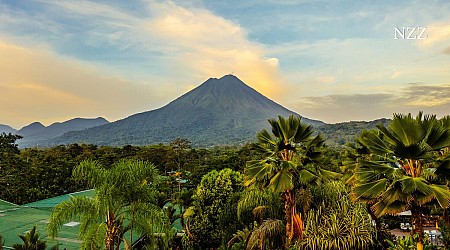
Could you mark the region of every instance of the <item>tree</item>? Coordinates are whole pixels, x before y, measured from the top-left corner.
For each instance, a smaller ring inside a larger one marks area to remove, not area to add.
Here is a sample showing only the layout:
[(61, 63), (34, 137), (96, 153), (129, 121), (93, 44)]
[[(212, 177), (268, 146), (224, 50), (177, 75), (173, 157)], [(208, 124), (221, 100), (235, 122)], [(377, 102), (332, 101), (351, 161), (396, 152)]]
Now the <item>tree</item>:
[[(127, 160), (120, 161), (107, 168), (102, 167), (98, 162), (89, 160), (81, 163), (75, 168), (73, 173), (74, 177), (85, 181), (96, 190), (94, 198), (84, 197), (74, 197), (57, 205), (51, 214), (47, 228), (48, 235), (55, 237), (59, 229), (66, 222), (78, 218), (80, 219), (80, 237), (83, 242), (81, 246), (84, 249), (90, 248), (99, 249), (103, 245), (107, 250), (118, 249), (123, 241), (126, 248), (130, 248), (133, 243), (133, 232), (139, 229), (149, 237), (153, 237), (153, 228), (165, 228), (170, 226), (163, 212), (155, 205), (154, 191), (158, 181), (158, 175), (154, 166), (141, 161)], [(130, 232), (129, 239), (125, 238), (125, 232)], [(153, 227), (148, 225), (151, 220)]]
[(263, 160), (257, 160), (249, 161), (245, 170), (248, 180), (245, 185), (259, 184), (261, 188), (268, 188), (275, 192), (280, 193), (284, 204), (284, 212), (285, 214), (287, 245), (289, 245), (293, 239), (301, 239), (302, 236), (303, 224), (302, 220), (296, 209), (295, 192), (300, 186), (315, 181), (319, 181), (322, 177), (326, 178), (336, 176), (331, 171), (327, 171), (321, 168), (319, 163), (323, 160), (321, 150), (324, 140), (320, 135), (314, 136), (312, 127), (301, 123), (301, 118), (292, 116), (287, 119), (279, 116), (278, 120), (270, 118), (269, 122), (272, 128), (272, 136), (267, 130), (263, 130), (257, 134), (257, 143), (253, 145), (255, 150), (262, 154)]
[(16, 142), (16, 140), (23, 138), (23, 137), (19, 135), (15, 135), (11, 134), (12, 133), (7, 134), (3, 132), (3, 133), (0, 134), (0, 152), (3, 153), (11, 153), (18, 154), (19, 152), (18, 145), (14, 142)]
[(20, 151), (15, 141), (23, 137), (11, 134), (1, 133), (0, 136), (0, 197), (7, 200), (18, 204), (23, 203), (22, 198), (20, 193), (27, 189), (26, 185), (27, 179), (22, 175), (26, 170), (24, 165), (20, 158)]
[[(230, 236), (237, 231), (232, 228), (237, 220), (236, 210), (234, 208), (231, 213), (228, 209), (237, 207), (237, 200), (235, 194), (241, 191), (243, 187), (243, 175), (230, 169), (224, 169), (219, 172), (214, 170), (204, 175), (193, 196), (193, 204), (185, 213), (188, 238), (190, 245), (194, 249), (207, 249), (216, 248), (228, 240), (227, 232), (231, 231)], [(229, 216), (234, 214), (234, 218)]]
[(190, 141), (186, 139), (177, 138), (171, 142), (170, 145), (171, 152), (169, 155), (169, 157), (176, 166), (177, 168), (177, 173), (176, 173), (178, 181), (178, 192), (181, 192), (181, 190), (182, 168), (186, 160), (185, 158), (186, 158), (188, 151), (191, 147), (190, 145)]
[(33, 228), (24, 235), (19, 235), (20, 238), (23, 242), (23, 244), (15, 244), (13, 245), (13, 249), (18, 250), (45, 250), (46, 248), (46, 241), (41, 241), (39, 235), (36, 231), (36, 226), (33, 227)]
[(443, 208), (448, 208), (450, 204), (450, 192), (448, 186), (450, 163), (449, 157), (441, 158), (441, 150), (450, 147), (450, 128), (443, 123), (449, 118), (439, 120), (434, 116), (428, 115), (424, 116), (421, 112), (415, 118), (410, 115), (395, 114), (393, 119), (387, 128), (381, 124), (377, 126), (377, 130), (363, 131), (358, 139), (362, 145), (368, 149), (370, 153), (359, 159), (354, 172), (355, 176), (353, 194), (356, 200), (370, 203), (370, 208), (377, 217), (387, 214), (396, 213), (410, 209), (412, 213), (413, 234), (418, 233), (417, 249), (423, 249), (423, 240), (422, 215), (423, 209), (426, 205), (436, 203)]

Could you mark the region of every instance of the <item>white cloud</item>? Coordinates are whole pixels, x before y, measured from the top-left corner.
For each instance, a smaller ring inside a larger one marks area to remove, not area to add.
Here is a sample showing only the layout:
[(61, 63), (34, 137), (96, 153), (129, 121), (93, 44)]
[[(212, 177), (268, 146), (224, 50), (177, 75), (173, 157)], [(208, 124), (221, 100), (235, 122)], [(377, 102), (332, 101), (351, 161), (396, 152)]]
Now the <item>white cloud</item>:
[[(166, 46), (163, 51), (169, 52), (173, 63), (182, 67), (188, 72), (203, 77), (217, 77), (231, 73), (236, 75), (250, 85), (266, 95), (273, 97), (280, 93), (280, 86), (285, 82), (278, 72), (278, 58), (266, 58), (264, 47), (248, 40), (246, 31), (237, 24), (216, 15), (205, 9), (188, 9), (169, 2), (162, 3), (152, 3), (151, 8), (155, 17), (143, 23), (146, 33), (153, 39)], [(176, 53), (173, 53), (173, 48), (176, 48)]]

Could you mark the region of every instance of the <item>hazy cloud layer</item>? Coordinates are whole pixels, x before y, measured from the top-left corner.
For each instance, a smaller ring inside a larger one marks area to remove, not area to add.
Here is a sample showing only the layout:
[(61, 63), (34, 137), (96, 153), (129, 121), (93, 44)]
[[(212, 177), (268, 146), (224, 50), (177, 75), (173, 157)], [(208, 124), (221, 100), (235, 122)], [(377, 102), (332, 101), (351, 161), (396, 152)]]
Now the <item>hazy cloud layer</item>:
[(103, 114), (107, 119), (114, 119), (130, 115), (130, 109), (136, 112), (145, 110), (145, 100), (151, 100), (157, 90), (153, 89), (148, 85), (135, 85), (119, 77), (109, 76), (104, 72), (100, 72), (94, 67), (69, 59), (58, 56), (39, 48), (32, 49), (20, 47), (0, 41), (0, 92), (2, 96), (0, 100), (0, 112), (1, 122), (20, 128), (31, 121), (40, 121), (48, 124), (55, 121), (62, 121), (75, 117), (96, 117)]
[(292, 104), (292, 108), (307, 117), (322, 120), (331, 123), (353, 120), (372, 120), (380, 118), (391, 118), (393, 113), (411, 113), (415, 114), (421, 111), (430, 114), (435, 114), (439, 117), (449, 114), (450, 106), (450, 84), (440, 85), (424, 85), (416, 84), (408, 84), (401, 91), (388, 94), (364, 94), (342, 95), (332, 95), (312, 97), (306, 97), (299, 101)]
[(450, 55), (450, 46), (448, 47), (447, 47), (441, 52), (448, 55)]

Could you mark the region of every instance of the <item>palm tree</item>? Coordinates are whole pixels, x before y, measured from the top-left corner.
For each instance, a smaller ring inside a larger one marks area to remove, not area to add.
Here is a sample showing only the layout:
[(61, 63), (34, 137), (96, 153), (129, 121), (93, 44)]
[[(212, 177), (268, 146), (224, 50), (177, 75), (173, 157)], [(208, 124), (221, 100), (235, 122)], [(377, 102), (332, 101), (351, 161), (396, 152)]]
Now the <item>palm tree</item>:
[(46, 248), (46, 241), (41, 241), (39, 235), (36, 231), (36, 226), (33, 227), (33, 228), (24, 235), (19, 235), (19, 236), (23, 242), (23, 244), (15, 244), (13, 245), (13, 249), (18, 250), (45, 250)]
[(299, 185), (303, 185), (313, 181), (318, 181), (320, 176), (325, 177), (329, 177), (334, 176), (332, 172), (324, 170), (318, 167), (318, 163), (322, 160), (322, 154), (320, 150), (324, 141), (319, 135), (313, 137), (313, 131), (311, 127), (301, 123), (301, 118), (292, 116), (287, 119), (279, 116), (278, 120), (270, 118), (269, 122), (272, 128), (272, 135), (267, 130), (263, 130), (257, 134), (257, 142), (253, 148), (262, 154), (263, 160), (248, 161), (245, 171), (247, 178), (246, 185), (259, 184), (261, 188), (269, 188), (274, 192), (280, 193), (284, 204), (284, 209), (286, 225), (286, 245), (289, 245), (293, 239), (301, 239), (303, 226), (302, 220), (296, 209), (295, 190)]
[(450, 204), (450, 192), (447, 185), (448, 179), (449, 159), (439, 159), (439, 152), (450, 145), (450, 129), (444, 123), (448, 118), (439, 120), (434, 116), (424, 116), (420, 112), (415, 118), (410, 115), (395, 114), (393, 120), (386, 129), (382, 124), (377, 126), (378, 130), (363, 131), (359, 138), (359, 142), (370, 150), (370, 158), (360, 158), (355, 171), (355, 184), (353, 188), (353, 194), (356, 200), (370, 202), (373, 213), (378, 217), (383, 215), (396, 213), (410, 209), (412, 213), (413, 234), (418, 233), (417, 249), (423, 249), (422, 211), (424, 206), (431, 203), (436, 203), (443, 208), (448, 208)]
[[(57, 205), (52, 212), (47, 228), (48, 236), (56, 237), (58, 231), (65, 222), (76, 219), (80, 219), (80, 237), (83, 243), (81, 247), (85, 249), (90, 248), (98, 249), (103, 245), (107, 250), (118, 249), (122, 241), (128, 249), (133, 243), (133, 232), (140, 228), (149, 228), (147, 224), (149, 220), (155, 224), (155, 228), (161, 225), (167, 225), (164, 213), (155, 204), (154, 194), (158, 179), (158, 175), (154, 166), (141, 161), (125, 160), (112, 165), (109, 169), (102, 167), (98, 162), (89, 160), (81, 163), (73, 171), (74, 177), (85, 181), (96, 190), (94, 197), (73, 197)], [(151, 237), (153, 236), (153, 232), (142, 231)], [(128, 240), (124, 236), (126, 232), (130, 232)]]

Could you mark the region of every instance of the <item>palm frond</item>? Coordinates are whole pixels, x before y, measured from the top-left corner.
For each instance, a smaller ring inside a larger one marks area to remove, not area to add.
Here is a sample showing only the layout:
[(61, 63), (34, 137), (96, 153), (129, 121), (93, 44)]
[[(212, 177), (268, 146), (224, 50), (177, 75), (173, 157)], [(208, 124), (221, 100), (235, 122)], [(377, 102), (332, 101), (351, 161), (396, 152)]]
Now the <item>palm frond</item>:
[(73, 173), (73, 177), (77, 179), (80, 179), (87, 180), (89, 186), (93, 187), (94, 188), (98, 187), (105, 179), (105, 171), (98, 161), (90, 160), (84, 160), (74, 169)]
[(293, 189), (294, 185), (293, 176), (291, 172), (287, 171), (280, 171), (273, 176), (270, 181), (270, 187), (274, 190), (272, 191), (277, 192), (279, 193), (285, 190), (288, 190)]
[(368, 183), (363, 182), (362, 184), (356, 184), (352, 190), (357, 200), (364, 198), (367, 199), (372, 199), (376, 198), (386, 190), (388, 183), (389, 182), (385, 179), (380, 179), (382, 180), (378, 180), (371, 182), (366, 182)]
[(441, 208), (448, 208), (450, 205), (450, 192), (447, 186), (445, 185), (431, 185), (429, 186), (433, 193)]
[[(368, 130), (363, 130), (360, 135), (359, 140), (363, 145), (373, 152), (379, 154), (387, 154), (395, 152), (389, 147), (389, 144), (382, 139), (377, 132), (377, 131), (372, 130), (366, 131)], [(384, 127), (380, 126), (380, 128), (386, 129)]]
[[(406, 146), (419, 143), (421, 141), (425, 138), (427, 129), (426, 127), (422, 126), (422, 113), (419, 112), (418, 116), (415, 118), (413, 118), (410, 112), (408, 115), (394, 114), (394, 118), (389, 125), (389, 131), (397, 140), (394, 144), (402, 144)], [(385, 131), (381, 130), (383, 133)]]
[(388, 164), (384, 162), (375, 161), (361, 160), (358, 165), (358, 166), (355, 170), (355, 175), (359, 182), (368, 182), (380, 179), (381, 178), (391, 178), (395, 172), (395, 168), (390, 165), (392, 164)]
[(418, 192), (427, 195), (431, 194), (432, 192), (429, 185), (425, 179), (421, 177), (415, 177), (405, 176), (399, 180), (401, 183), (402, 188), (402, 192), (408, 195), (414, 192)]
[(248, 175), (249, 180), (244, 184), (248, 186), (252, 183), (252, 182), (257, 181), (265, 180), (269, 178), (270, 178), (274, 171), (274, 165), (267, 163), (264, 161), (251, 161), (247, 163), (247, 167), (245, 169), (245, 173), (247, 177)]
[(298, 179), (301, 184), (306, 184), (311, 182), (318, 178), (318, 176), (314, 174), (310, 171), (305, 169), (301, 169), (298, 173)]
[(96, 206), (98, 205), (92, 198), (88, 197), (70, 197), (70, 199), (62, 202), (55, 206), (51, 215), (49, 219), (49, 223), (47, 226), (47, 234), (51, 237), (56, 237), (58, 231), (62, 226), (65, 223), (72, 220), (78, 219), (84, 215), (91, 214), (98, 214), (99, 208)]
[(265, 144), (275, 146), (277, 144), (275, 140), (272, 137), (267, 130), (263, 129), (265, 130), (263, 130), (256, 135), (258, 136), (256, 136), (259, 143), (264, 145)]

